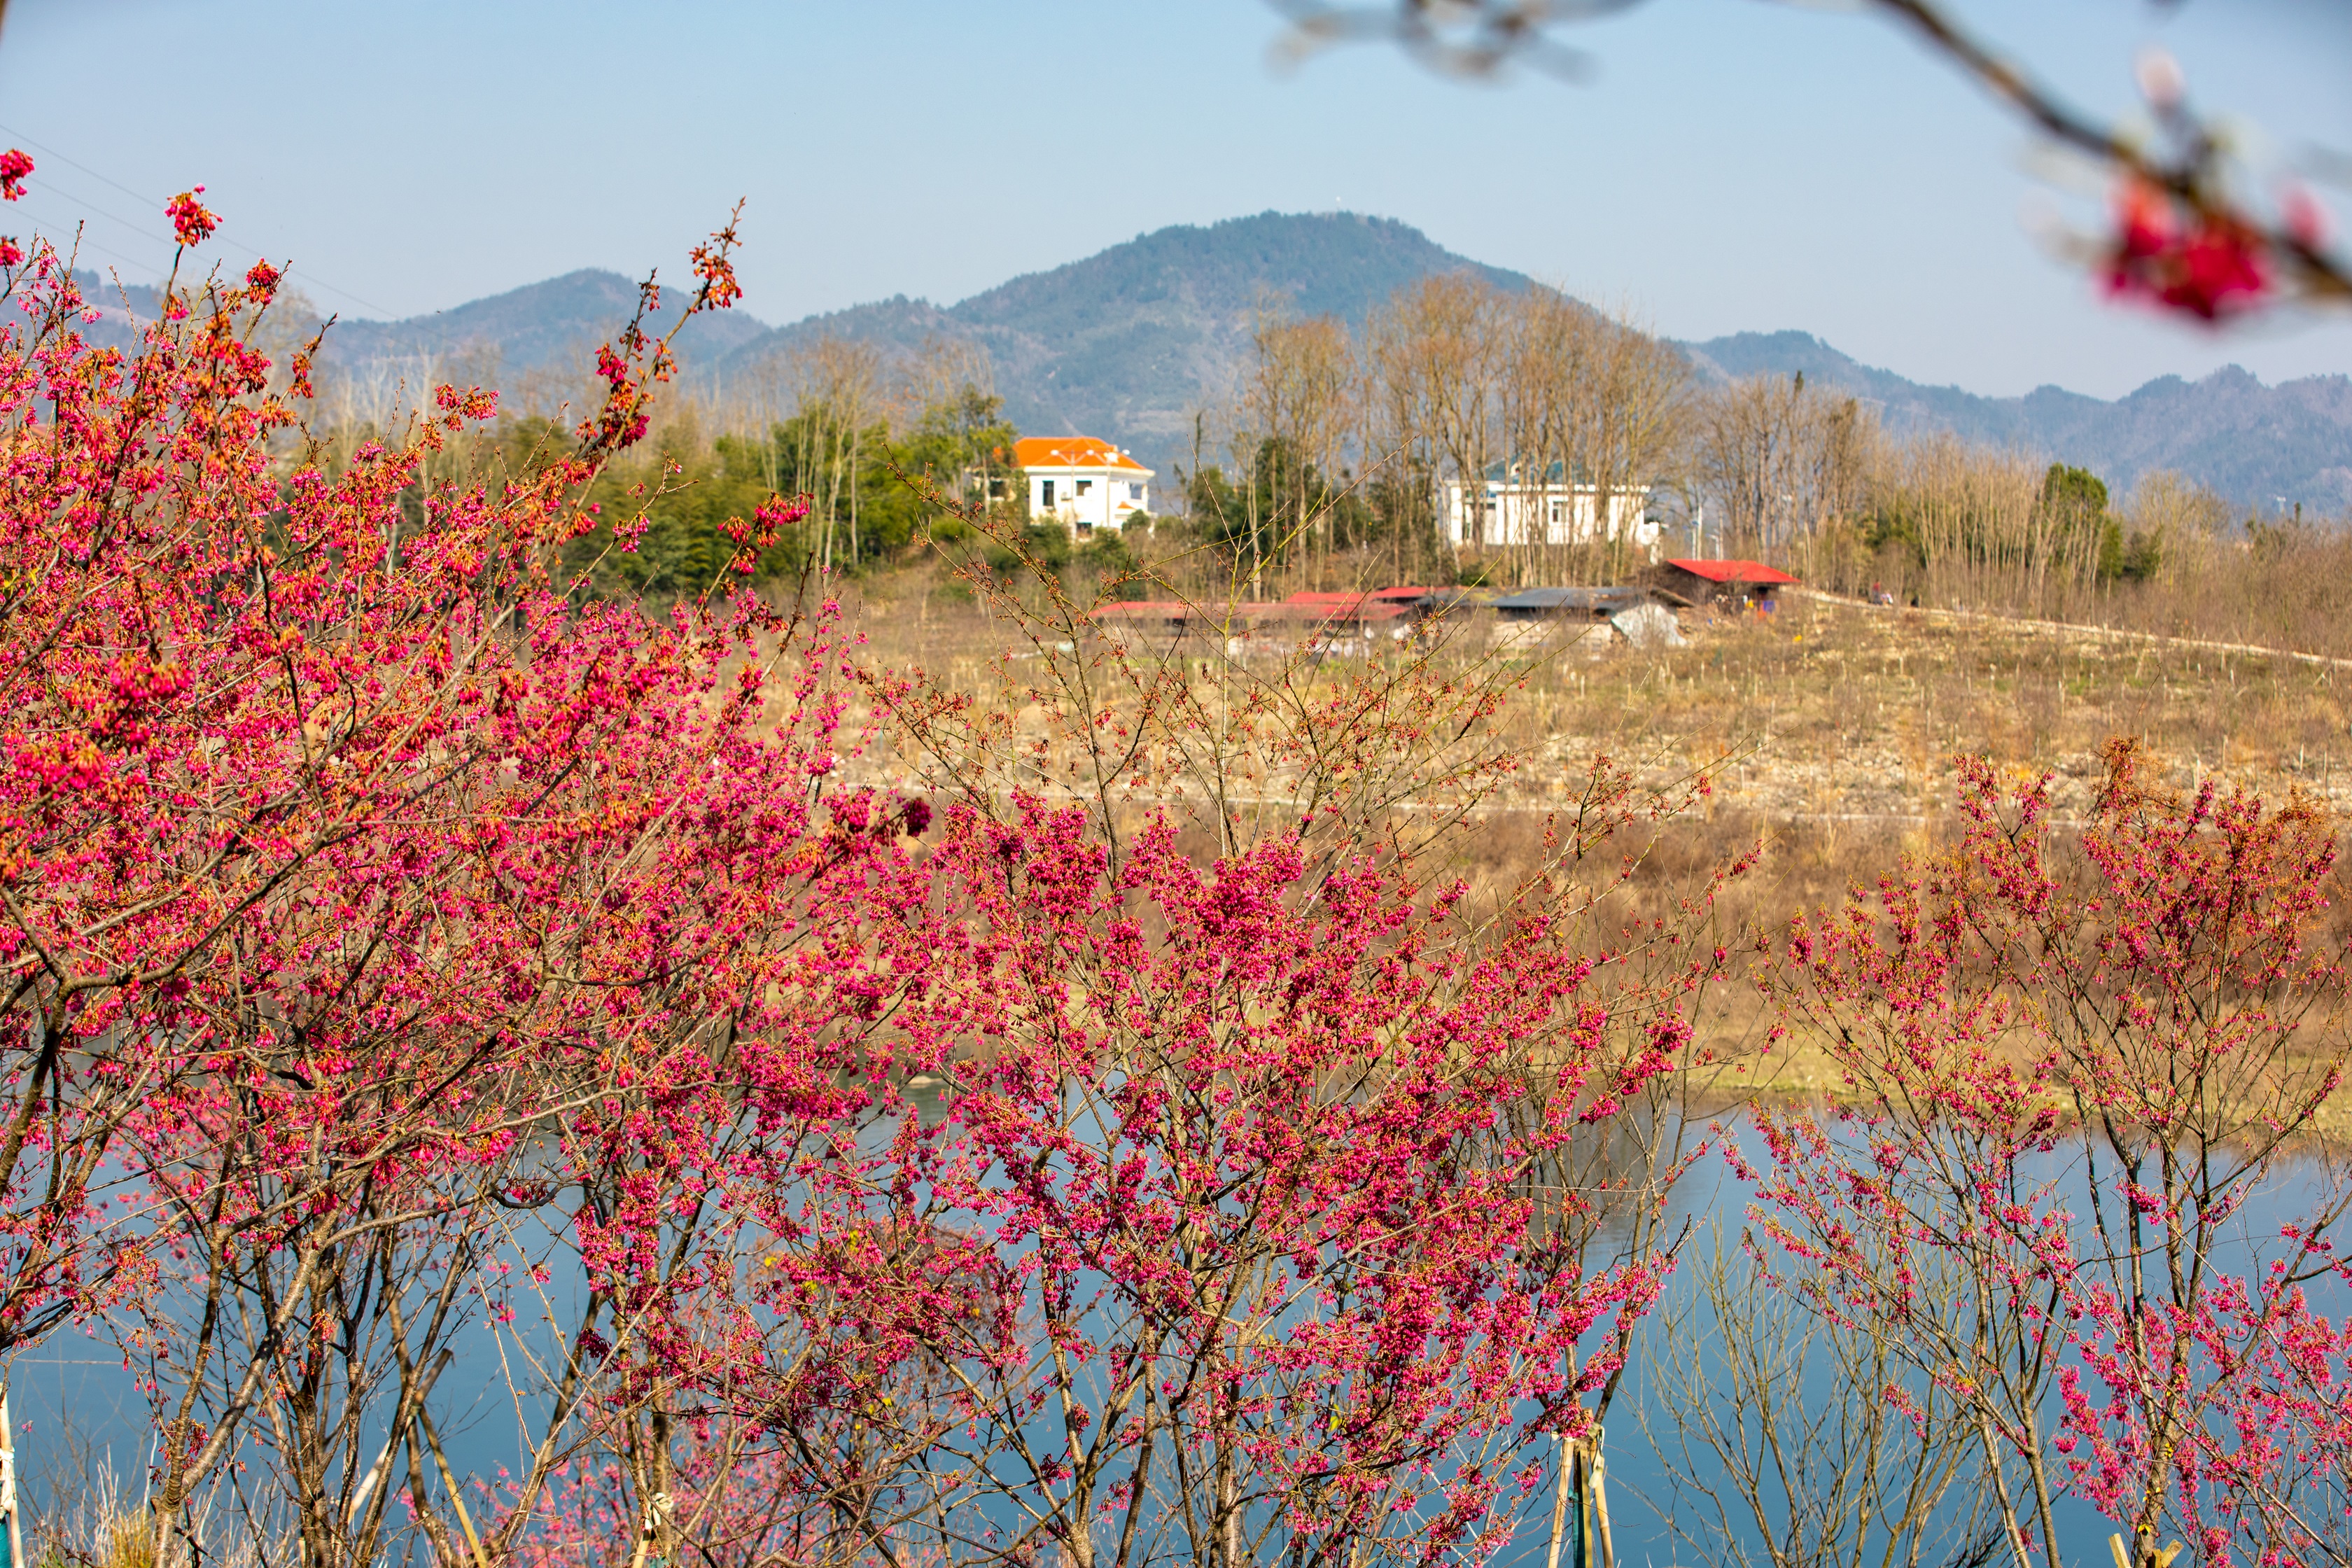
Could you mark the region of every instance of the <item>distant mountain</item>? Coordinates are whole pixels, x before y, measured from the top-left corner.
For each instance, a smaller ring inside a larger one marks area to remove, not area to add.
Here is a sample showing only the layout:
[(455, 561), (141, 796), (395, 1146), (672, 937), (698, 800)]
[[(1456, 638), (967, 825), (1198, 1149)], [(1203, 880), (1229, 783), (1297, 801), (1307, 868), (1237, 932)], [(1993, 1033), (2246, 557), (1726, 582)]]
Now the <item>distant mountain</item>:
[[(1400, 288), (1429, 275), (1465, 270), (1512, 290), (1531, 286), (1525, 276), (1462, 258), (1402, 222), (1357, 216), (1265, 214), (1210, 225), (1168, 226), (1060, 268), (1024, 276), (947, 307), (900, 296), (773, 328), (737, 309), (692, 323), (678, 340), (690, 374), (712, 389), (768, 374), (781, 358), (828, 336), (872, 342), (889, 354), (912, 354), (935, 339), (970, 342), (987, 350), (1010, 418), (1031, 434), (1092, 434), (1125, 446), (1162, 473), (1189, 456), (1195, 411), (1225, 401), (1240, 384), (1255, 312), (1266, 303), (1357, 323)], [(1703, 380), (1797, 374), (1870, 400), (1895, 431), (1937, 428), (2087, 466), (2122, 490), (2152, 468), (2176, 468), (2247, 506), (2273, 507), (2280, 498), (2326, 512), (2352, 513), (2352, 378), (2326, 375), (2270, 386), (2234, 366), (2192, 383), (2167, 376), (2112, 402), (2044, 386), (2022, 397), (1996, 398), (1917, 383), (1855, 361), (1803, 331), (1739, 334), (1682, 345)], [(584, 376), (594, 345), (617, 331), (635, 304), (635, 284), (616, 273), (585, 269), (442, 311), (393, 322), (342, 321), (329, 336), (329, 365), (379, 386), (436, 372), (498, 381), (512, 394), (534, 376), (564, 383)], [(118, 294), (92, 287), (92, 298), (110, 309), (96, 335), (131, 337)], [(131, 316), (153, 310), (153, 289), (131, 289)]]
[[(636, 282), (611, 270), (583, 269), (437, 312), (393, 322), (339, 321), (329, 336), (328, 361), (344, 366), (409, 358), (491, 357), (497, 372), (566, 372), (592, 367), (594, 347), (617, 333), (637, 308)], [(770, 331), (764, 322), (730, 310), (696, 320), (678, 339), (681, 354), (712, 362)], [(665, 290), (664, 309), (649, 319), (648, 327), (656, 336), (672, 325), (691, 294), (675, 286)]]
[[(583, 269), (446, 310), (394, 321), (339, 319), (329, 332), (321, 356), (322, 368), (372, 376), (499, 378), (542, 373), (584, 375), (593, 366), (594, 347), (618, 332), (637, 307), (636, 282), (611, 270)], [(85, 273), (78, 279), (102, 316), (89, 334), (98, 341), (125, 347), (135, 342), (140, 321), (152, 321), (159, 298), (154, 286), (119, 286)], [(772, 331), (765, 322), (731, 310), (698, 319), (678, 339), (682, 357), (710, 362)], [(657, 335), (673, 324), (685, 301), (681, 290), (670, 289), (648, 325)]]
[(1804, 374), (1809, 381), (1837, 387), (1874, 405), (1887, 426), (1897, 432), (1943, 428), (1987, 444), (2015, 447), (2089, 468), (2123, 490), (2144, 474), (2162, 468), (2180, 471), (2245, 506), (2269, 510), (2283, 501), (2332, 513), (2352, 513), (2352, 376), (2314, 376), (2271, 386), (2237, 366), (2224, 367), (2194, 383), (2164, 376), (2112, 403), (2046, 385), (2018, 398), (1987, 398), (1953, 386), (1932, 387), (1860, 363), (1806, 332), (1737, 334), (1684, 346), (1702, 375), (1714, 379)]
[(135, 353), (142, 324), (152, 321), (160, 306), (160, 287), (152, 285), (128, 285), (83, 268), (75, 272), (74, 279), (88, 305), (98, 312), (98, 321), (83, 325), (84, 336), (100, 344)]
[(967, 341), (988, 350), (1009, 417), (1023, 430), (1041, 434), (1094, 434), (1118, 442), (1164, 473), (1171, 461), (1188, 458), (1195, 411), (1229, 395), (1246, 359), (1255, 313), (1269, 305), (1307, 315), (1331, 314), (1355, 325), (1399, 289), (1431, 274), (1466, 271), (1514, 290), (1529, 285), (1526, 277), (1455, 256), (1402, 222), (1350, 215), (1265, 215), (1202, 226), (1169, 226), (1050, 271), (1026, 275), (944, 309), (902, 297), (796, 322), (744, 344), (718, 363), (715, 374), (724, 379), (828, 336), (873, 342), (889, 351), (912, 353), (930, 340)]

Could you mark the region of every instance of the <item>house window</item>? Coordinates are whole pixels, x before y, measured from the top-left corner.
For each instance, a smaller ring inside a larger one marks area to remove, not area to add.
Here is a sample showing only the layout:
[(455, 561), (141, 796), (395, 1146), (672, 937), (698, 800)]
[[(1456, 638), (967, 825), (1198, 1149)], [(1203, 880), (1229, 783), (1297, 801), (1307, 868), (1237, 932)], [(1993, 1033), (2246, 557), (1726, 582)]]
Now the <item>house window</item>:
[(991, 479), (988, 482), (988, 494), (991, 500), (1002, 500), (1005, 493), (1005, 481), (1002, 479)]
[(1092, 481), (1088, 479), (1083, 479), (1075, 480), (1075, 494), (1082, 497), (1088, 493)]
[(1049, 479), (1042, 481), (1042, 505), (1046, 508), (1052, 508), (1055, 504), (1055, 481)]

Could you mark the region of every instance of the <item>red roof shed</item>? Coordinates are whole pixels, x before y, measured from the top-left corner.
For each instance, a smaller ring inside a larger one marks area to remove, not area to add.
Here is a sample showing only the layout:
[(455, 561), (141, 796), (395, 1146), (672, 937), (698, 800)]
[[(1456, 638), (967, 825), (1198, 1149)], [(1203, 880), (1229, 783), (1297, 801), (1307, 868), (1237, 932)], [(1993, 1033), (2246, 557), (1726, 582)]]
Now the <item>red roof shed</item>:
[(1759, 562), (1748, 560), (1673, 559), (1664, 563), (1712, 583), (1722, 584), (1789, 584), (1800, 582), (1797, 577)]
[(1799, 583), (1798, 577), (1755, 560), (1675, 559), (1664, 562), (1655, 570), (1654, 585), (1679, 602), (1689, 604), (1713, 603), (1752, 604), (1769, 609), (1781, 586)]

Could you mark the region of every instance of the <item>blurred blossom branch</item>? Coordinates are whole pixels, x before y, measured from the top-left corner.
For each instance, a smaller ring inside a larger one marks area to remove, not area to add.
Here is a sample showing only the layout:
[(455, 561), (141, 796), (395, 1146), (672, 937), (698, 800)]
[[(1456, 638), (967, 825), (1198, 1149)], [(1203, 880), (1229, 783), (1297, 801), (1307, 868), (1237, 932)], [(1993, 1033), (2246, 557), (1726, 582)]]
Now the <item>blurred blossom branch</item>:
[[(2228, 138), (2189, 108), (2179, 65), (2161, 52), (2142, 57), (2138, 80), (2157, 121), (2158, 135), (2148, 140), (2083, 112), (1958, 24), (1937, 0), (1858, 0), (1858, 4), (1897, 21), (2056, 143), (2095, 160), (2114, 180), (2113, 227), (2082, 247), (2113, 296), (2142, 300), (2168, 310), (2213, 321), (2289, 300), (2352, 304), (2352, 265), (2331, 250), (2325, 211), (2301, 184), (2280, 182), (2267, 203), (2255, 197)], [(1591, 75), (1592, 57), (1560, 42), (1553, 28), (1631, 8), (1636, 0), (1268, 0), (1292, 25), (1277, 53), (1293, 60), (1334, 44), (1370, 39), (1391, 41), (1429, 68), (1456, 77), (1488, 78), (1517, 63), (1573, 80)]]
[(1572, 81), (1589, 78), (1594, 62), (1588, 53), (1561, 44), (1547, 31), (1559, 23), (1591, 20), (1633, 8), (1643, 0), (1394, 0), (1393, 4), (1332, 5), (1321, 0), (1271, 0), (1293, 25), (1291, 34), (1277, 45), (1279, 57), (1293, 62), (1332, 44), (1370, 39), (1391, 40), (1429, 68), (1456, 77), (1484, 78), (1511, 64), (1522, 64)]

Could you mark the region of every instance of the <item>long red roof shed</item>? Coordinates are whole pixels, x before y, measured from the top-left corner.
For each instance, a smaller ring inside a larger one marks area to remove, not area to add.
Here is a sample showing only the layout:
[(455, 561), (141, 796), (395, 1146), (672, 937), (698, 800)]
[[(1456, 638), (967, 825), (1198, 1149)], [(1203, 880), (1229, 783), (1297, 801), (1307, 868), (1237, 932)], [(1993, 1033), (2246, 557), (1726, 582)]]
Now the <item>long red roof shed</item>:
[(1721, 584), (1782, 584), (1801, 582), (1797, 577), (1753, 560), (1671, 559), (1665, 563), (1700, 577)]

